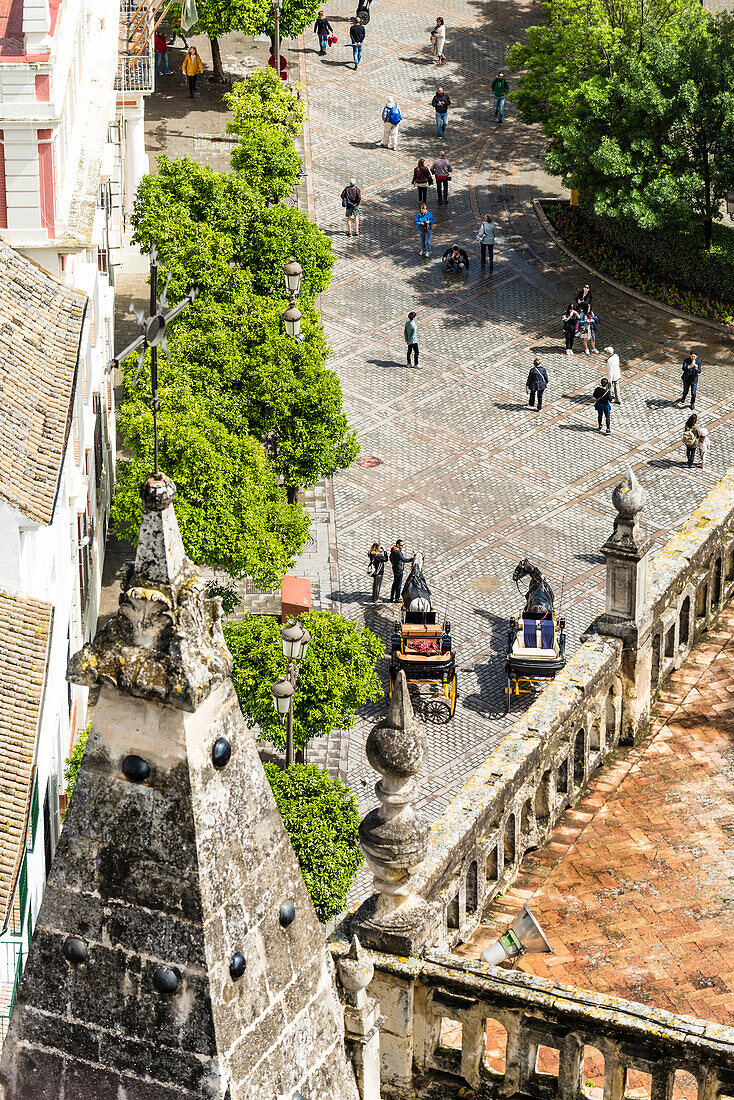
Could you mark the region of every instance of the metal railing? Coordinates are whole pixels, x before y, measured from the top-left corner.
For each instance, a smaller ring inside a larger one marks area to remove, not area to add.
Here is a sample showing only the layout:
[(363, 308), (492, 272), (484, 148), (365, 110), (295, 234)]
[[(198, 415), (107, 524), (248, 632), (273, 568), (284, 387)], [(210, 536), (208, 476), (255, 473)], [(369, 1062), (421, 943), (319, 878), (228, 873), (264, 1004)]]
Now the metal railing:
[(5, 940), (0, 942), (0, 1047), (4, 1040), (8, 1029), (23, 968), (24, 954), (22, 940)]

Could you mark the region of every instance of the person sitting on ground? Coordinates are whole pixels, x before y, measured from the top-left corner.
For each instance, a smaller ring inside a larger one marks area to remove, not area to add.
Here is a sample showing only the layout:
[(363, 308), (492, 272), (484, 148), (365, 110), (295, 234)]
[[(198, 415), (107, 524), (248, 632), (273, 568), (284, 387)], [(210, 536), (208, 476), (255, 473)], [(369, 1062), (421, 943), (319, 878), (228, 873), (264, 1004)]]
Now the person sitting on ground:
[(457, 245), (453, 245), (444, 252), (442, 259), (446, 271), (453, 270), (466, 271), (469, 267), (469, 260), (467, 252)]

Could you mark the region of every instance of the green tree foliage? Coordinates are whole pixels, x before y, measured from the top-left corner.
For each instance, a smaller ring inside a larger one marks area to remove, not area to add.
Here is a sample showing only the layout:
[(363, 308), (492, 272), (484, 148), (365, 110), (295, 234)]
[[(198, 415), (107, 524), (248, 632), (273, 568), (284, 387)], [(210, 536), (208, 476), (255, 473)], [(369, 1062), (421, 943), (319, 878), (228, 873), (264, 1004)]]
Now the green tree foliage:
[(660, 229), (673, 223), (686, 228), (693, 219), (702, 228), (705, 248), (710, 248), (712, 224), (724, 196), (734, 185), (734, 17), (724, 12), (671, 42), (655, 30), (646, 30), (643, 51), (621, 50), (615, 55), (611, 75), (587, 80), (576, 92), (574, 120), (556, 138), (547, 158), (548, 168), (570, 185), (581, 188), (596, 213), (625, 221), (648, 229)]
[[(350, 620), (323, 611), (310, 611), (299, 619), (311, 634), (311, 642), (300, 665), (297, 688), (294, 698), (294, 746), (301, 749), (310, 738), (328, 735), (337, 730), (353, 728), (357, 709), (366, 702), (378, 699), (382, 694), (382, 687), (374, 669), (375, 661), (384, 654), (382, 643), (368, 628), (359, 629)], [(225, 625), (225, 636), (234, 660), (232, 679), (248, 725), (259, 727), (261, 738), (269, 741), (283, 751), (285, 747), (285, 730), (276, 716), (270, 686), (286, 669), (277, 620), (267, 616), (249, 615), (240, 622)]]
[(225, 99), (232, 113), (227, 125), (227, 132), (239, 135), (239, 143), (232, 152), (231, 161), (234, 170), (241, 173), (255, 186), (261, 188), (263, 198), (268, 200), (285, 198), (299, 182), (301, 161), (291, 140), (301, 132), (305, 113), (303, 104), (293, 88), (282, 81), (271, 67), (253, 73), (235, 87)]
[(354, 796), (339, 782), (313, 766), (295, 765), (285, 771), (268, 762), (264, 767), (279, 810), (296, 855), (312, 902), (320, 920), (325, 922), (345, 909), (348, 893), (363, 858), (358, 842), (359, 811)]
[(675, 41), (705, 19), (699, 4), (689, 0), (592, 0), (580, 6), (573, 0), (542, 0), (543, 22), (528, 29), (526, 42), (515, 44), (508, 53), (508, 65), (521, 73), (511, 95), (524, 122), (541, 122), (550, 138), (562, 135), (567, 125), (574, 124), (578, 99), (586, 82), (611, 77), (616, 70), (620, 56), (625, 60), (644, 51), (646, 32), (657, 31), (664, 40)]
[(191, 283), (197, 283), (208, 297), (232, 297), (230, 263), (250, 270), (254, 288), (261, 293), (283, 292), (281, 266), (292, 255), (297, 256), (305, 273), (298, 300), (313, 299), (328, 287), (334, 256), (329, 239), (299, 210), (280, 204), (265, 208), (244, 173), (218, 173), (185, 157), (174, 160), (161, 156), (158, 174), (145, 176), (137, 192), (132, 215), (135, 242), (146, 252), (156, 245), (162, 266), (172, 273), (171, 296), (184, 293)]
[(237, 82), (229, 93), (224, 96), (224, 100), (231, 113), (226, 127), (227, 133), (240, 135), (254, 124), (277, 129), (295, 139), (302, 131), (305, 114), (305, 106), (296, 88), (279, 78), (272, 67), (268, 67), (252, 72), (245, 80)]
[[(177, 484), (178, 496), (175, 508), (187, 554), (196, 562), (207, 562), (224, 568), (234, 575), (249, 575), (261, 587), (275, 587), (308, 538), (309, 519), (302, 507), (290, 507), (260, 443), (250, 436), (230, 432), (181, 384), (161, 392), (163, 399), (159, 415), (160, 465)], [(117, 529), (133, 539), (138, 533), (142, 512), (139, 487), (152, 468), (153, 450), (152, 414), (142, 399), (126, 402), (119, 411), (118, 424), (133, 457), (119, 463), (117, 489), (112, 511)]]
[(64, 768), (64, 777), (66, 784), (65, 793), (70, 801), (81, 765), (84, 751), (88, 738), (91, 727), (91, 722), (89, 722), (82, 732), (80, 732), (73, 746), (71, 754), (66, 760)]

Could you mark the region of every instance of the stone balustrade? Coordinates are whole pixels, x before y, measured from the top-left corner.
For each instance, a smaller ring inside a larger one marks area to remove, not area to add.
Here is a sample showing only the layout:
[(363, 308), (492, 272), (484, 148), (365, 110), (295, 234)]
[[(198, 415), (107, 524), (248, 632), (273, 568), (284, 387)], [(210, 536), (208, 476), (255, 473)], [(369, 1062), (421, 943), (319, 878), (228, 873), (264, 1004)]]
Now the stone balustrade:
[[(410, 1096), (414, 1074), (429, 1078), (435, 1073), (476, 1088), (482, 1084), (482, 1095), (558, 1097), (563, 1100), (585, 1097), (584, 1069), (587, 1056), (603, 1068), (604, 1100), (624, 1100), (630, 1073), (648, 1075), (650, 1100), (671, 1100), (678, 1072), (692, 1075), (697, 1083), (697, 1100), (714, 1100), (734, 1096), (734, 1029), (663, 1011), (619, 998), (584, 992), (534, 975), (468, 962), (430, 950), (421, 959), (369, 953), (376, 972), (368, 991), (379, 1003), (385, 1018), (380, 1035), (383, 1098)], [(487, 1057), (488, 1026), (496, 1046), (498, 1033), (505, 1039), (504, 1067)], [(335, 940), (331, 949), (338, 959), (349, 950), (346, 940)], [(454, 1036), (451, 1047), (442, 1042), (448, 1027)], [(538, 1065), (557, 1067), (554, 1073), (540, 1072)]]
[[(590, 628), (581, 647), (461, 790), (430, 830), (427, 856), (406, 887), (414, 898), (437, 912), (437, 922), (422, 918), (426, 933), (421, 944), (411, 940), (411, 953), (421, 946), (452, 945), (471, 934), (487, 904), (513, 881), (525, 852), (543, 844), (561, 813), (578, 799), (592, 774), (621, 742), (632, 742), (647, 726), (651, 701), (666, 675), (685, 660), (699, 631), (709, 627), (734, 588), (734, 472), (733, 468), (647, 567), (648, 549), (636, 519), (645, 497), (632, 473), (614, 492), (636, 494), (636, 504), (620, 514), (615, 533), (605, 545), (609, 583), (607, 609)], [(372, 927), (368, 945), (385, 950), (396, 950)], [(629, 598), (630, 614), (619, 610)]]

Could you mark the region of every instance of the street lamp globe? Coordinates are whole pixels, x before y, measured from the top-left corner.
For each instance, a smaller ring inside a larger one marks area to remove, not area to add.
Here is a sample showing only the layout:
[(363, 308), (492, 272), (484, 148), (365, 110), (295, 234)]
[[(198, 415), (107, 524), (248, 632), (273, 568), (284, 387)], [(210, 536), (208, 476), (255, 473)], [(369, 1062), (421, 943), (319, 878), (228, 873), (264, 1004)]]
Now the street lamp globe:
[(304, 270), (295, 258), (291, 257), (287, 263), (283, 265), (282, 270), (285, 286), (290, 295), (297, 296), (299, 292)]
[(294, 692), (294, 687), (287, 678), (281, 676), (271, 687), (271, 691), (274, 697), (274, 703), (277, 714), (282, 719), (288, 714)]
[(280, 629), (280, 634), (282, 642), (283, 653), (287, 660), (298, 660), (300, 656), (302, 642), (304, 630), (300, 624), (296, 621), (290, 620), (287, 624), (283, 624)]
[(299, 661), (305, 657), (307, 647), (311, 639), (311, 635), (307, 628), (304, 627), (300, 645)]
[(300, 328), (302, 313), (295, 304), (287, 306), (289, 307), (283, 312), (282, 317), (286, 334), (291, 337), (298, 338), (300, 334)]

